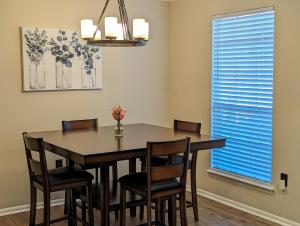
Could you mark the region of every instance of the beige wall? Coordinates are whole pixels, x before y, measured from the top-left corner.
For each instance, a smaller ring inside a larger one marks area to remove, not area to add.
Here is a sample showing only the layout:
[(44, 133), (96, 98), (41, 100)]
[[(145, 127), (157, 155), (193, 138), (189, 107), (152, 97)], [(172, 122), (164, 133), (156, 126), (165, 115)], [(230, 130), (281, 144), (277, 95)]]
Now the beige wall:
[[(203, 122), (203, 133), (209, 133), (210, 122), (210, 67), (211, 45), (211, 15), (266, 6), (274, 4), (276, 12), (274, 108), (274, 165), (274, 184), (278, 180), (280, 172), (289, 173), (289, 187), (286, 193), (277, 190), (273, 193), (261, 190), (232, 181), (209, 176), (204, 170), (209, 168), (209, 152), (205, 151), (199, 155), (198, 174), (199, 188), (270, 212), (299, 222), (300, 184), (297, 174), (300, 169), (297, 141), (298, 136), (300, 105), (297, 97), (300, 93), (298, 88), (300, 69), (298, 69), (300, 30), (298, 23), (300, 19), (300, 0), (200, 0), (177, 0), (169, 4), (150, 0), (127, 0), (129, 15), (133, 17), (146, 16), (151, 25), (151, 40), (146, 47), (122, 49), (107, 48), (103, 49), (103, 91), (79, 91), (59, 92), (21, 93), (21, 59), (19, 26), (77, 29), (81, 18), (92, 16), (95, 20), (105, 0), (52, 1), (48, 0), (42, 1), (29, 0), (25, 1), (11, 0), (0, 2), (0, 26), (1, 30), (0, 41), (2, 45), (0, 57), (0, 107), (1, 132), (0, 141), (0, 191), (1, 197), (0, 208), (20, 205), (28, 203), (28, 179), (25, 159), (20, 132), (56, 129), (60, 128), (60, 120), (67, 119), (98, 117), (101, 125), (114, 124), (109, 113), (113, 104), (121, 104), (128, 108), (128, 114), (124, 122), (128, 123), (139, 122), (146, 122), (163, 125), (170, 124), (176, 118)], [(110, 9), (112, 15), (117, 13)]]
[[(129, 110), (124, 123), (145, 122), (164, 125), (167, 121), (168, 115), (168, 85), (167, 81), (168, 71), (167, 52), (168, 30), (168, 4), (157, 1), (141, 0), (127, 0), (127, 8), (130, 18), (145, 16), (151, 25), (151, 40), (146, 47), (136, 48), (103, 48), (103, 91), (77, 91), (57, 92), (21, 93), (21, 51), (19, 26), (33, 27), (79, 29), (80, 19), (87, 17), (97, 18), (104, 4), (105, 0), (45, 0), (41, 1), (31, 0), (22, 1), (16, 0), (0, 1), (0, 26), (1, 30), (0, 41), (1, 45), (0, 62), (0, 123), (1, 127), (0, 146), (0, 208), (20, 205), (28, 203), (29, 189), (24, 150), (22, 145), (21, 132), (60, 129), (60, 120), (97, 117), (101, 125), (109, 125), (114, 123), (111, 117), (111, 109), (114, 104), (121, 104)], [(111, 11), (110, 15), (117, 15), (116, 11)]]
[(274, 182), (276, 186), (281, 172), (289, 173), (289, 187), (285, 194), (276, 188), (276, 192), (268, 192), (227, 180), (210, 176), (204, 170), (209, 168), (210, 163), (208, 150), (199, 156), (198, 169), (198, 184), (201, 189), (232, 199), (295, 221), (300, 222), (299, 208), (300, 198), (300, 179), (299, 175), (300, 167), (299, 161), (300, 157), (299, 146), (299, 126), (300, 104), (299, 100), (300, 92), (299, 86), (300, 80), (299, 56), (300, 48), (300, 28), (299, 24), (300, 18), (300, 0), (200, 0), (178, 0), (170, 4), (170, 56), (170, 121), (176, 118), (203, 122), (203, 132), (209, 133), (210, 127), (210, 74), (211, 52), (211, 19), (213, 15), (268, 6), (274, 4), (276, 12), (275, 53), (274, 98), (273, 167)]

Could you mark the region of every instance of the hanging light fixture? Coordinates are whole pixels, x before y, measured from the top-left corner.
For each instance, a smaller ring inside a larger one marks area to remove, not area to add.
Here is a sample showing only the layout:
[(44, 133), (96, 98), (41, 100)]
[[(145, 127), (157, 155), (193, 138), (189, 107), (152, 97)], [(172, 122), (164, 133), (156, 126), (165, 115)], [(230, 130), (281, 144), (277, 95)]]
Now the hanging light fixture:
[(93, 20), (87, 19), (81, 20), (81, 38), (87, 40), (87, 44), (95, 46), (107, 46), (116, 47), (139, 46), (144, 46), (149, 38), (149, 23), (144, 20), (146, 19), (133, 19), (133, 35), (130, 27), (124, 0), (118, 0), (119, 10), (120, 15), (121, 23), (118, 23), (118, 19), (115, 17), (106, 17), (104, 21), (105, 27), (104, 38), (103, 40), (101, 36), (100, 25), (103, 19), (105, 12), (110, 0), (107, 0), (98, 21), (96, 25), (93, 24)]

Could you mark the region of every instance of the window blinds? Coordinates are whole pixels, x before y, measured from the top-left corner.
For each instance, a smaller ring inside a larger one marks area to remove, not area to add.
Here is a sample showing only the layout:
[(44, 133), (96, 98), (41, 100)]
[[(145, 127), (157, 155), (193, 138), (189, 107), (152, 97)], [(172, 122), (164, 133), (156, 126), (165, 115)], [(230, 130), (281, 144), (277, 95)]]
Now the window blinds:
[(227, 138), (225, 147), (220, 149), (213, 150), (211, 157), (211, 168), (217, 169), (267, 182), (272, 182), (272, 116), (273, 94), (274, 32), (274, 13), (273, 9), (266, 9), (259, 11), (254, 11), (224, 16), (214, 17), (212, 24), (212, 81), (211, 104), (211, 131), (213, 135), (219, 135)]

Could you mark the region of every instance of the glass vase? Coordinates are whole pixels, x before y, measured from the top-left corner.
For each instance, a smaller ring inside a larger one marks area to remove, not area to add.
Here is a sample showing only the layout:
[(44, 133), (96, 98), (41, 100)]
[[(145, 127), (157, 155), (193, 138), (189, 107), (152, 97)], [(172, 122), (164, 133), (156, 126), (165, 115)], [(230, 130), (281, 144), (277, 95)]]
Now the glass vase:
[(68, 89), (72, 87), (72, 79), (71, 68), (67, 67), (63, 64), (59, 62), (57, 62), (56, 65), (56, 88), (61, 89)]
[(30, 62), (29, 65), (29, 85), (30, 89), (43, 89), (46, 87), (45, 70), (45, 64), (42, 60), (38, 63)]
[(123, 127), (121, 123), (120, 124), (120, 120), (117, 120), (117, 124), (115, 128), (114, 127), (114, 132), (116, 137), (122, 137), (123, 135)]
[(87, 72), (84, 67), (85, 67), (85, 63), (83, 63), (81, 69), (81, 79), (82, 87), (88, 88), (92, 88), (96, 87), (96, 68), (92, 68), (90, 71), (90, 73)]

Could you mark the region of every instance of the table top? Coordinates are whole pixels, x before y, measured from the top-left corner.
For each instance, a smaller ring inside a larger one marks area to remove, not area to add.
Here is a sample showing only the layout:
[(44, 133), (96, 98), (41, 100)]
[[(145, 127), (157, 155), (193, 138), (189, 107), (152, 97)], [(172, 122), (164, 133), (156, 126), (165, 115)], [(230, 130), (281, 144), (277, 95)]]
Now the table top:
[(164, 141), (182, 139), (188, 136), (191, 137), (191, 150), (197, 150), (223, 147), (225, 144), (225, 138), (206, 135), (198, 135), (186, 132), (179, 131), (175, 131), (171, 128), (167, 128), (158, 126), (140, 123), (141, 124), (134, 124), (124, 125), (123, 137), (117, 139), (114, 134), (114, 126), (110, 126), (100, 127), (96, 130), (80, 130), (64, 132), (60, 130), (28, 133), (29, 136), (34, 137), (43, 137), (46, 149), (54, 153), (70, 159), (81, 164), (87, 164), (99, 162), (124, 160), (130, 158), (145, 156), (147, 141)]

